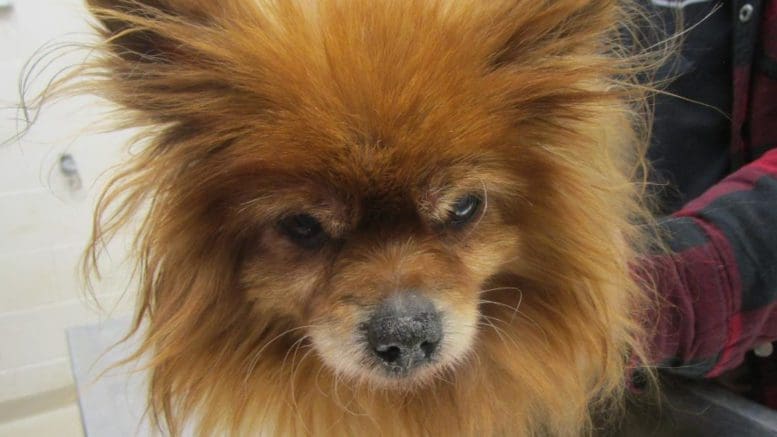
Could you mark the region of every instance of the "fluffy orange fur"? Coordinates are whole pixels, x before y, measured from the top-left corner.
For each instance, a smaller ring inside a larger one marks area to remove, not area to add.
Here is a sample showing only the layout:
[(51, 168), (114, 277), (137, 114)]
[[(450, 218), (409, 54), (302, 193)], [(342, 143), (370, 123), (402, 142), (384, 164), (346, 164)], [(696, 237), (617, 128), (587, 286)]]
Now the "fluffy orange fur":
[[(104, 38), (98, 58), (81, 71), (91, 80), (78, 85), (119, 104), (122, 126), (145, 127), (144, 146), (111, 183), (96, 214), (94, 246), (139, 216), (138, 249), (139, 297), (133, 332), (143, 337), (137, 357), (145, 357), (150, 374), (150, 412), (167, 434), (179, 434), (187, 422), (202, 435), (578, 435), (592, 432), (592, 418), (621, 404), (629, 362), (644, 355), (642, 317), (649, 293), (630, 275), (645, 238), (646, 213), (638, 176), (644, 142), (641, 106), (646, 91), (635, 79), (648, 63), (622, 46), (625, 23), (633, 18), (633, 7), (615, 0), (391, 0), (88, 0)], [(408, 379), (387, 379), (361, 364), (353, 331), (368, 311), (389, 294), (405, 288), (420, 290), (446, 312), (446, 338), (440, 363)], [(301, 211), (315, 216), (333, 240), (316, 251), (298, 248), (277, 231), (278, 219)], [(478, 192), (486, 206), (476, 224), (457, 231), (438, 226), (457, 196)]]

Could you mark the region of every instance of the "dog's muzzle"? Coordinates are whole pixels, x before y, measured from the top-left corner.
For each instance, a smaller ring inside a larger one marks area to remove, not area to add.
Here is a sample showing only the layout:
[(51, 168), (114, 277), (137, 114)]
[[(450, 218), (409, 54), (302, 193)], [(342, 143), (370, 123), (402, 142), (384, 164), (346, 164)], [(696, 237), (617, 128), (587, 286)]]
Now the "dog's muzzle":
[(428, 299), (414, 292), (403, 292), (391, 296), (381, 303), (371, 316), (366, 325), (368, 347), (382, 365), (393, 375), (404, 376), (410, 371), (433, 360), (443, 335), (441, 318), (433, 303)]

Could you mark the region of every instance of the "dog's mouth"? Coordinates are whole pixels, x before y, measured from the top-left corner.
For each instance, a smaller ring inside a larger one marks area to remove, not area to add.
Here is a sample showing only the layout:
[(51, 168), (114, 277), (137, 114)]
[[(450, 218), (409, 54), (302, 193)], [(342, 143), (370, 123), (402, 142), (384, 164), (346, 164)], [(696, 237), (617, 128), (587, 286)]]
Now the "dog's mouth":
[(392, 295), (370, 310), (352, 330), (352, 335), (339, 336), (331, 330), (315, 330), (311, 335), (314, 346), (325, 363), (338, 374), (350, 377), (357, 381), (385, 387), (404, 389), (417, 386), (432, 379), (434, 375), (446, 368), (450, 368), (465, 357), (474, 336), (474, 324), (470, 319), (477, 319), (477, 313), (465, 320), (441, 302), (437, 303), (417, 292), (409, 291)]

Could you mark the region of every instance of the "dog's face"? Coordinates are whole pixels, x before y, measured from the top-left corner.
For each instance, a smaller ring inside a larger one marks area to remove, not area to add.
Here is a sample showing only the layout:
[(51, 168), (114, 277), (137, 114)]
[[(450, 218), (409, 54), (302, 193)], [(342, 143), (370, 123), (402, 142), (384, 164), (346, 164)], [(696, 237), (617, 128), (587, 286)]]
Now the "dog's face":
[[(484, 90), (488, 81), (463, 77), (443, 89), (425, 91), (461, 101), (453, 113), (447, 107), (418, 114), (403, 105), (404, 95), (378, 113), (385, 97), (380, 90), (365, 96), (365, 104), (374, 109), (373, 120), (365, 121), (351, 119), (353, 109), (317, 108), (327, 116), (325, 123), (310, 118), (318, 114), (307, 108), (292, 108), (268, 127), (258, 123), (254, 131), (233, 143), (235, 167), (222, 175), (231, 184), (236, 181), (242, 186), (226, 189), (231, 196), (226, 207), (232, 211), (220, 225), (232, 228), (233, 234), (243, 234), (235, 246), (244, 250), (238, 264), (239, 287), (258, 320), (277, 317), (287, 321), (295, 337), (305, 338), (333, 371), (358, 381), (399, 388), (411, 388), (467, 357), (479, 327), (482, 292), (488, 279), (502, 270), (504, 264), (520, 259), (520, 211), (528, 209), (531, 188), (530, 151), (519, 160), (521, 144), (515, 144), (516, 133), (506, 117), (490, 114), (500, 100)], [(302, 94), (321, 92), (301, 82)], [(256, 144), (283, 144), (282, 148), (258, 148)], [(452, 73), (438, 71), (440, 81)], [(333, 80), (326, 77), (310, 82), (319, 83)], [(514, 298), (520, 298), (520, 290), (513, 290)], [(367, 79), (375, 84), (381, 76)]]
[[(307, 337), (324, 362), (340, 374), (370, 382), (406, 388), (429, 377), (435, 371), (465, 359), (478, 329), (481, 292), (487, 279), (500, 271), (502, 265), (519, 257), (520, 229), (513, 210), (529, 207), (518, 200), (529, 183), (508, 164), (499, 124), (490, 124), (496, 128), (493, 137), (423, 133), (424, 140), (416, 142), (413, 132), (372, 143), (362, 141), (366, 134), (341, 142), (312, 130), (304, 136), (317, 142), (295, 141), (299, 128), (290, 128), (281, 160), (275, 153), (253, 167), (258, 174), (248, 198), (240, 200), (242, 220), (255, 221), (255, 227), (240, 267), (241, 287), (259, 319), (271, 315), (289, 318), (301, 337)], [(345, 138), (354, 133), (346, 131), (341, 134)], [(348, 119), (338, 123), (348, 127)]]
[[(633, 137), (622, 88), (606, 79), (619, 68), (605, 48), (618, 11), (614, 1), (500, 2), (346, 2), (130, 0), (92, 0), (93, 10), (103, 23), (109, 53), (98, 65), (102, 92), (131, 111), (130, 125), (149, 125), (149, 145), (117, 181), (110, 197), (119, 207), (107, 229), (119, 227), (146, 200), (151, 200), (149, 214), (141, 229), (141, 301), (137, 324), (150, 324), (144, 348), (155, 357), (152, 402), (167, 413), (172, 398), (199, 409), (208, 397), (222, 401), (253, 377), (266, 387), (300, 377), (286, 360), (300, 348), (310, 347), (316, 384), (322, 371), (334, 381), (419, 395), (440, 380), (466, 381), (459, 368), (477, 369), (478, 379), (436, 390), (470, 387), (469, 398), (519, 411), (526, 423), (571, 405), (568, 422), (579, 423), (591, 398), (619, 387), (625, 351), (633, 346), (634, 327), (628, 313), (635, 288), (628, 276), (630, 219), (639, 209), (625, 171), (630, 151), (618, 149)], [(498, 401), (487, 397), (500, 383), (483, 379), (490, 371), (515, 388)], [(463, 403), (458, 392), (450, 394), (451, 409)]]

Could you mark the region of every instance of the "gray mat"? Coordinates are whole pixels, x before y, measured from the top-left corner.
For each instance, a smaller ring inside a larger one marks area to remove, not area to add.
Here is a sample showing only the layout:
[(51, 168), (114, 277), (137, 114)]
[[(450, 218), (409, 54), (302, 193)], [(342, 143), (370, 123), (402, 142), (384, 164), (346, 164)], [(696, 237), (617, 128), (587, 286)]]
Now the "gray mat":
[(129, 324), (128, 320), (109, 320), (96, 325), (75, 327), (67, 329), (67, 336), (72, 367), (78, 393), (80, 410), (85, 433), (89, 437), (143, 437), (153, 435), (147, 419), (144, 415), (146, 404), (146, 393), (145, 374), (134, 370), (137, 364), (111, 369), (110, 366), (128, 356), (133, 346), (132, 341), (114, 346), (128, 330)]

